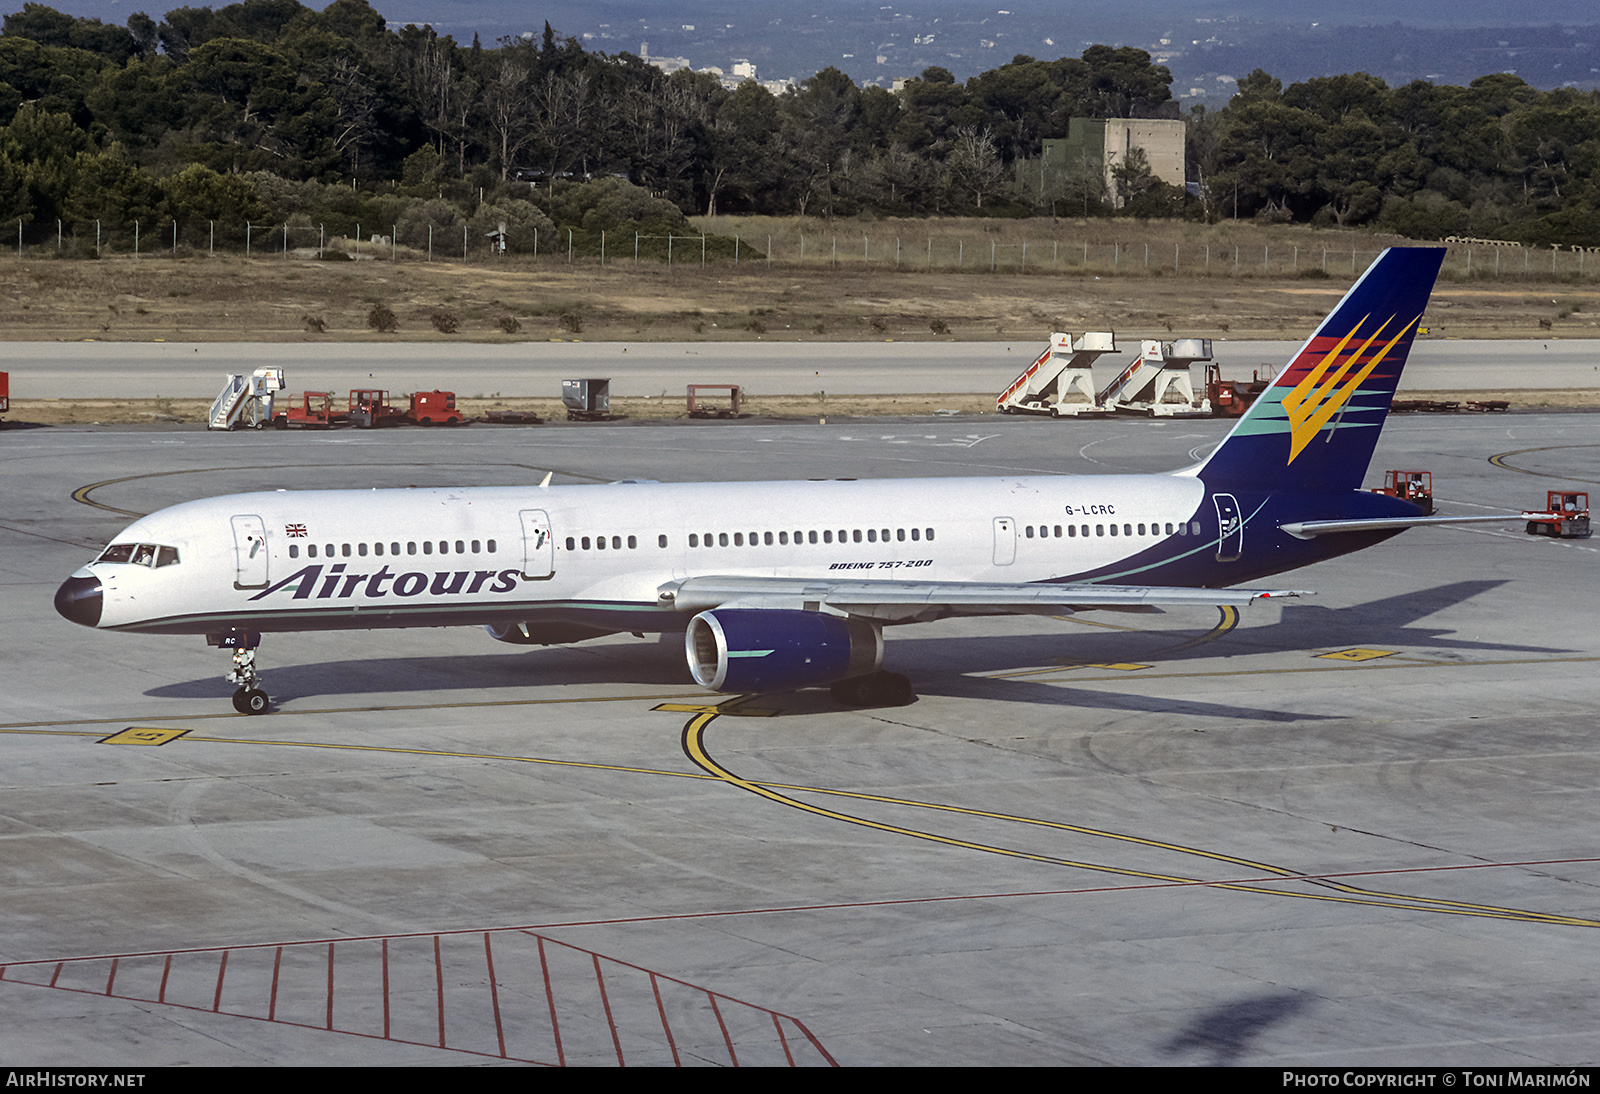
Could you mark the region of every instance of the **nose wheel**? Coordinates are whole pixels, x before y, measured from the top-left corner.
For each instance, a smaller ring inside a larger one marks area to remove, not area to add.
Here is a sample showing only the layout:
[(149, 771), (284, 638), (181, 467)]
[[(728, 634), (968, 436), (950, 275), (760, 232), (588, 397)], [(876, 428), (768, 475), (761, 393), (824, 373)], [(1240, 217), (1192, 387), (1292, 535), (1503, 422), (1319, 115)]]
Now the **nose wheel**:
[(259, 685), (259, 674), (256, 668), (256, 650), (260, 637), (258, 633), (245, 631), (231, 631), (215, 636), (217, 640), (211, 643), (233, 650), (232, 664), (224, 679), (239, 686), (232, 698), (233, 707), (240, 713), (252, 715), (265, 714), (271, 707), (270, 697)]
[(239, 688), (234, 694), (232, 700), (234, 708), (239, 712), (245, 714), (263, 714), (270, 708), (270, 698), (261, 688)]

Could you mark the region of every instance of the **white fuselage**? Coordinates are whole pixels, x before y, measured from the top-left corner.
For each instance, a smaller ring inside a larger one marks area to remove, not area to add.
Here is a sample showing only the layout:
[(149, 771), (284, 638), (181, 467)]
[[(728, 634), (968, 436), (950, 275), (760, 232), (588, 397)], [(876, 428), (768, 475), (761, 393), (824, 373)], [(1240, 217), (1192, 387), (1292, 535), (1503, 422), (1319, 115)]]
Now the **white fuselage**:
[(685, 625), (679, 611), (657, 597), (662, 584), (707, 575), (1015, 583), (1060, 580), (1112, 566), (1166, 540), (1172, 549), (1214, 550), (1195, 520), (1206, 493), (1199, 479), (1174, 475), (682, 484), (628, 483), (589, 486), (267, 492), (183, 503), (139, 519), (112, 543), (173, 548), (178, 560), (159, 566), (101, 560), (85, 569), (105, 586), (100, 628), (199, 634), (238, 626), (268, 631), (494, 623), (557, 615), (619, 630), (671, 630)]

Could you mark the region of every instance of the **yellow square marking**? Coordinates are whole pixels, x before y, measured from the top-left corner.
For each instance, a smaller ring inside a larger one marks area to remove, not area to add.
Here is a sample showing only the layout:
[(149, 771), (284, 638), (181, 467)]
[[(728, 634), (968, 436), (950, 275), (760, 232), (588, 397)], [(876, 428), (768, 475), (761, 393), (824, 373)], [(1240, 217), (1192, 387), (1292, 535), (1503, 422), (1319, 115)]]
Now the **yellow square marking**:
[(1364, 648), (1352, 648), (1352, 649), (1316, 655), (1320, 658), (1357, 662), (1371, 660), (1395, 655), (1398, 651), (1392, 651)]
[(1108, 669), (1122, 671), (1135, 671), (1152, 667), (1152, 665), (1136, 663), (1096, 663), (1086, 662), (1070, 659), (1064, 659), (1056, 663), (1066, 668), (1091, 668)]
[(141, 727), (129, 727), (124, 730), (102, 739), (98, 743), (121, 745), (145, 745), (160, 746), (188, 733), (188, 730), (181, 730)]

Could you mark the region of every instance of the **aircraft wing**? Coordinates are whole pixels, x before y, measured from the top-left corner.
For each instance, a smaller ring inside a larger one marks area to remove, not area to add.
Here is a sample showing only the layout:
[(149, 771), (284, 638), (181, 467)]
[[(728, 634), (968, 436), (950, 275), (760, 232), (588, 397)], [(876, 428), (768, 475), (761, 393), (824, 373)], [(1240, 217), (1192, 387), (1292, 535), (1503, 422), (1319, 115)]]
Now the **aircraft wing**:
[(1062, 615), (1090, 609), (1156, 613), (1166, 606), (1192, 605), (1243, 606), (1259, 598), (1313, 595), (1297, 590), (1215, 589), (1089, 584), (950, 582), (899, 580), (845, 580), (768, 577), (702, 576), (665, 584), (658, 590), (663, 603), (672, 603), (679, 611), (696, 612), (720, 607), (819, 610), (825, 607), (853, 615), (900, 623), (958, 615), (1015, 614)]

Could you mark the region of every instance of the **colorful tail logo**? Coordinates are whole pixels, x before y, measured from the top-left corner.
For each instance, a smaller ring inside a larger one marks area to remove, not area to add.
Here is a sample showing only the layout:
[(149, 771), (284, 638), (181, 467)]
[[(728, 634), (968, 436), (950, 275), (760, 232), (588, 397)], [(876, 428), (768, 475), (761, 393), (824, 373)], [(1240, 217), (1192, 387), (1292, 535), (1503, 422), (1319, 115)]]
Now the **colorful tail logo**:
[(1292, 463), (1316, 435), (1345, 405), (1377, 367), (1420, 319), (1419, 315), (1407, 323), (1352, 376), (1351, 371), (1397, 317), (1392, 316), (1386, 321), (1352, 353), (1339, 362), (1356, 333), (1369, 317), (1365, 316), (1281, 399), (1292, 429), (1288, 463)]

